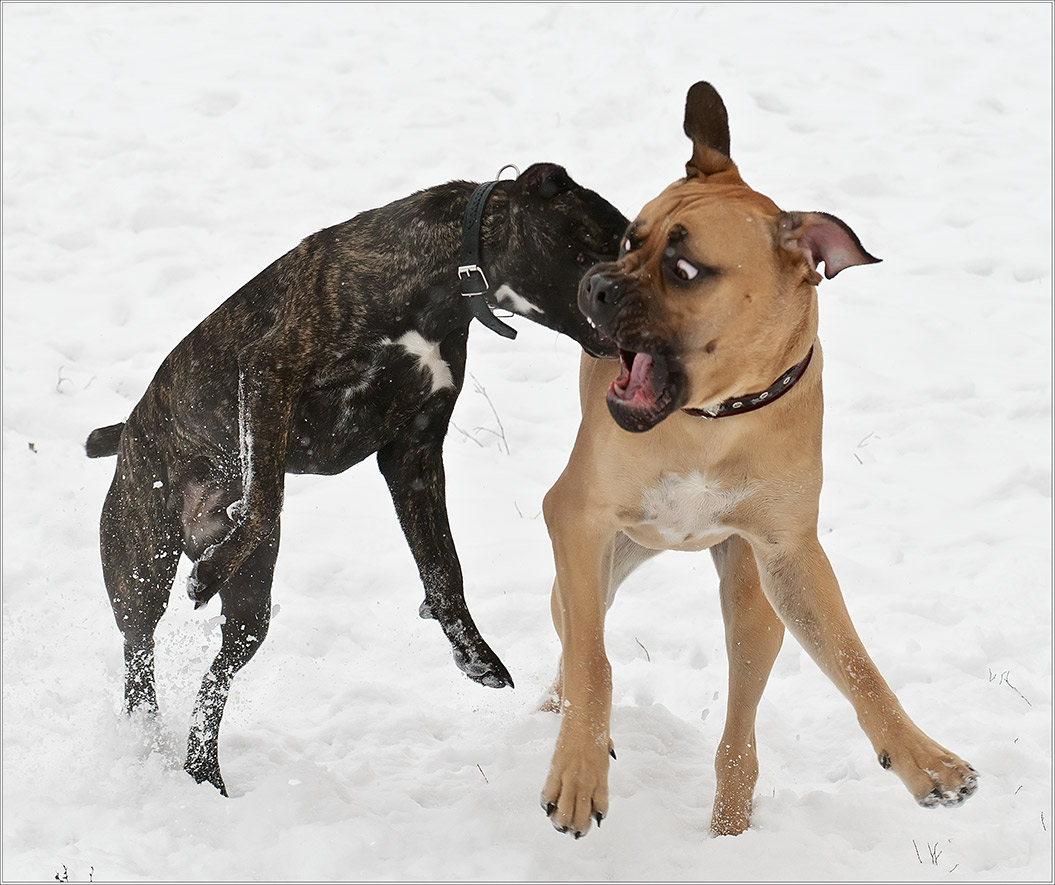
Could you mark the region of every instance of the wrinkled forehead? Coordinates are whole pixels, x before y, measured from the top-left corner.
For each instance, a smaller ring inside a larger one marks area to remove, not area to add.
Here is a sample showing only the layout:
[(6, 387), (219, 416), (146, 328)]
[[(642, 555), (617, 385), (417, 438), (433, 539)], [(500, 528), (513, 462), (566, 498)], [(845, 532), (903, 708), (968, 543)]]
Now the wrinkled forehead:
[(771, 199), (742, 184), (707, 183), (689, 179), (675, 182), (644, 206), (631, 226), (630, 232), (644, 244), (660, 246), (673, 236), (684, 239), (741, 241), (745, 244), (757, 242), (758, 238), (771, 239), (780, 210)]

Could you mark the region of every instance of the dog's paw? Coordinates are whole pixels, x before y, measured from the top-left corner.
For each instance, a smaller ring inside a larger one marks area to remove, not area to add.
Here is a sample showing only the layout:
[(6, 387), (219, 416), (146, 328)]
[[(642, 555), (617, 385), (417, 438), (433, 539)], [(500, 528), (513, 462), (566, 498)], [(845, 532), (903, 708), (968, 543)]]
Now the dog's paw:
[(557, 692), (551, 689), (545, 695), (540, 703), (538, 708), (540, 712), (560, 713), (562, 709), (563, 703), (561, 695)]
[(720, 795), (716, 796), (711, 818), (710, 829), (711, 833), (716, 836), (734, 836), (742, 833), (749, 828), (752, 805), (751, 796), (749, 792), (745, 800), (744, 796), (725, 797)]
[(229, 797), (221, 774), (218, 759), (214, 752), (210, 754), (200, 749), (197, 753), (192, 750), (188, 754), (184, 767), (185, 771), (199, 784), (207, 782), (217, 789), (222, 796)]
[(206, 605), (216, 593), (219, 585), (211, 574), (207, 563), (200, 561), (193, 564), (186, 586), (187, 596), (193, 601), (196, 610)]
[(466, 652), (456, 646), (452, 646), (452, 652), (456, 665), (472, 680), (487, 687), (496, 688), (513, 687), (513, 681), (506, 667), (490, 648), (484, 645), (483, 649)]
[(879, 764), (886, 769), (892, 769), (903, 781), (921, 806), (929, 808), (959, 806), (977, 791), (979, 776), (975, 769), (968, 763), (924, 736), (917, 746), (899, 751), (885, 751), (879, 754)]
[(934, 787), (927, 794), (916, 799), (921, 806), (929, 808), (942, 806), (955, 808), (976, 792), (978, 785), (978, 774), (970, 765), (960, 760), (955, 763), (943, 761), (944, 771), (925, 770)]
[(556, 830), (579, 839), (589, 831), (592, 821), (600, 827), (608, 812), (608, 758), (615, 758), (610, 741), (602, 742), (590, 741), (576, 750), (571, 750), (566, 743), (555, 751), (548, 778), (540, 797), (540, 804)]
[(239, 532), (240, 527), (236, 526), (227, 536), (220, 541), (207, 547), (201, 555), (193, 564), (187, 583), (187, 595), (195, 604), (195, 609), (201, 608), (211, 599), (238, 568), (245, 557), (245, 535)]

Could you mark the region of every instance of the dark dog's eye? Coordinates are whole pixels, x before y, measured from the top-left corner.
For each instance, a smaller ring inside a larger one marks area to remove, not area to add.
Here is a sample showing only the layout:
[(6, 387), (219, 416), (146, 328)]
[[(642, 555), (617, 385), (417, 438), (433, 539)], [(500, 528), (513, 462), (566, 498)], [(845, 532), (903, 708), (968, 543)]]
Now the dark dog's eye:
[(677, 261), (675, 265), (675, 272), (677, 276), (684, 280), (690, 281), (696, 278), (699, 272), (698, 268), (686, 259), (682, 258)]

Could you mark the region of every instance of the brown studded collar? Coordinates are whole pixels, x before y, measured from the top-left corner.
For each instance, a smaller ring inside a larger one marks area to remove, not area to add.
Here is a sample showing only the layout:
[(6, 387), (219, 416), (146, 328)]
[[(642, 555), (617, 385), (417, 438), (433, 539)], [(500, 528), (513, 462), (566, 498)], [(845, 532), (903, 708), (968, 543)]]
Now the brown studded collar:
[(713, 409), (704, 409), (688, 408), (681, 410), (689, 415), (711, 419), (722, 418), (754, 411), (771, 403), (789, 391), (801, 377), (810, 363), (813, 353), (812, 346), (803, 360), (785, 372), (765, 391), (728, 399)]

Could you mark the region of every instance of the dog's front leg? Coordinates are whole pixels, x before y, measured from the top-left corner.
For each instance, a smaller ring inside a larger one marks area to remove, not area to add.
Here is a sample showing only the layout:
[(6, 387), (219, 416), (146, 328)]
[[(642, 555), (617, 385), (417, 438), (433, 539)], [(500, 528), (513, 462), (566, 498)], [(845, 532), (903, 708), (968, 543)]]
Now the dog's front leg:
[(854, 706), (859, 722), (872, 743), (882, 768), (894, 770), (922, 806), (959, 805), (977, 788), (977, 774), (969, 764), (931, 739), (909, 718), (867, 653), (851, 621), (837, 581), (828, 560), (815, 536), (753, 544), (760, 567), (764, 592), (785, 625)]
[(612, 686), (610, 664), (606, 655), (603, 635), (608, 585), (611, 577), (614, 531), (603, 519), (584, 516), (582, 509), (572, 504), (559, 481), (544, 499), (544, 514), (552, 540), (556, 570), (553, 611), (561, 641), (562, 722), (550, 769), (541, 796), (541, 803), (556, 829), (579, 838), (589, 830), (592, 819), (600, 826), (609, 806), (608, 780)]
[(227, 507), (227, 515), (231, 526), (227, 534), (207, 547), (195, 563), (189, 579), (187, 591), (198, 607), (206, 603), (242, 565), (246, 559), (276, 528), (282, 508), (289, 429), (296, 400), (301, 390), (305, 360), (303, 351), (296, 343), (275, 345), (272, 333), (239, 353), (238, 416), (242, 496)]
[(464, 599), (463, 575), (451, 533), (445, 495), (445, 476), (442, 458), (442, 447), (450, 412), (449, 408), (443, 415), (423, 413), (393, 441), (378, 451), (378, 464), (389, 488), (400, 523), (415, 560), (426, 593), (420, 615), (438, 620), (451, 645), (457, 666), (476, 682), (496, 688), (514, 685), (512, 678), (502, 662), (481, 636)]

